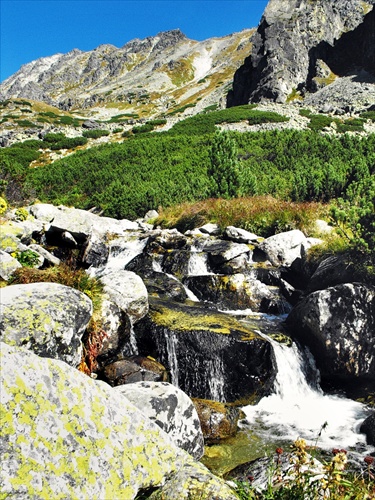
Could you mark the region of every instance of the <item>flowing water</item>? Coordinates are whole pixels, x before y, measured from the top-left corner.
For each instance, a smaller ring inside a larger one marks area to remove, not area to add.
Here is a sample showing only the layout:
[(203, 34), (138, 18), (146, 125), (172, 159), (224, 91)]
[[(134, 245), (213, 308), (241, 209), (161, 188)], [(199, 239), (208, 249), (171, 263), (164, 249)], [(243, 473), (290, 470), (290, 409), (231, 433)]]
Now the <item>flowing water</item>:
[[(304, 439), (311, 445), (317, 444), (320, 448), (330, 450), (334, 448), (340, 448), (362, 450), (365, 454), (373, 450), (366, 445), (366, 437), (359, 433), (359, 427), (368, 414), (365, 405), (343, 397), (324, 394), (319, 385), (318, 374), (311, 355), (304, 355), (294, 342), (290, 348), (269, 339), (273, 346), (278, 370), (273, 394), (263, 398), (256, 406), (247, 406), (243, 408), (247, 423), (259, 434), (268, 439), (281, 440), (294, 440), (300, 437)], [(305, 373), (308, 366), (310, 375), (315, 374), (310, 383), (307, 381)]]

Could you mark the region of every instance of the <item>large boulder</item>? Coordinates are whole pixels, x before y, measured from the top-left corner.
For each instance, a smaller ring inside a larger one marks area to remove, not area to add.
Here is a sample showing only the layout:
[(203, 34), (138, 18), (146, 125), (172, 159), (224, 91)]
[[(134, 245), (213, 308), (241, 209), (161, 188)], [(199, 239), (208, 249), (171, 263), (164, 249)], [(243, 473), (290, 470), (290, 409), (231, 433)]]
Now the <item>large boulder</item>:
[(118, 306), (120, 310), (125, 312), (129, 317), (133, 323), (139, 320), (148, 313), (148, 295), (147, 290), (141, 278), (133, 272), (124, 270), (120, 270), (106, 274), (100, 278), (101, 281), (104, 286), (104, 291), (107, 298)]
[(266, 239), (259, 245), (259, 249), (265, 252), (270, 262), (275, 266), (291, 266), (296, 259), (301, 258), (301, 246), (306, 240), (305, 235), (299, 230), (294, 230), (285, 232), (274, 235)]
[(0, 251), (0, 276), (3, 280), (8, 281), (9, 279), (18, 268), (22, 267), (22, 266), (17, 259), (13, 257), (8, 253), (1, 250)]
[(375, 446), (375, 412), (374, 412), (369, 416), (367, 417), (361, 425), (360, 430), (360, 432), (366, 434), (368, 444), (371, 445)]
[(54, 283), (35, 283), (31, 284), (12, 285), (2, 289), (1, 298), (0, 340), (8, 344), (18, 346), (23, 346), (41, 356), (59, 359), (73, 366), (77, 366), (80, 362), (82, 353), (82, 345), (81, 340), (92, 314), (92, 303), (90, 298), (78, 290), (62, 285)]
[(368, 380), (372, 385), (375, 378), (375, 288), (357, 283), (346, 283), (311, 293), (294, 308), (287, 319), (287, 324), (297, 340), (304, 344), (308, 345), (315, 357), (323, 378), (333, 383), (338, 381), (355, 384)]
[(114, 390), (118, 391), (122, 394), (150, 419), (162, 428), (173, 440), (178, 447), (183, 449), (197, 459), (202, 457), (204, 450), (203, 436), (197, 412), (195, 407), (190, 398), (182, 391), (169, 383), (163, 382), (140, 382), (136, 383), (118, 386)]
[(255, 331), (263, 328), (258, 323), (253, 325), (243, 323), (232, 317), (201, 305), (184, 304), (173, 301), (150, 297), (150, 313), (134, 326), (139, 355), (151, 355), (170, 370), (172, 383), (180, 388), (191, 397), (227, 402), (256, 402), (272, 388), (276, 372), (272, 345)]
[(175, 446), (170, 438), (121, 394), (102, 382), (95, 381), (60, 361), (41, 358), (25, 350), (1, 344), (1, 388), (0, 393), (3, 419), (0, 446), (2, 457), (0, 472), (1, 496), (19, 498), (89, 498), (130, 500), (150, 488), (154, 489), (183, 476), (184, 480), (179, 483), (183, 490), (181, 496), (163, 495), (164, 499), (186, 498), (193, 490), (195, 495), (188, 498), (215, 498), (208, 492), (215, 492), (215, 497), (221, 500), (236, 500), (237, 496), (224, 482), (210, 473), (203, 465), (196, 462), (189, 454)]

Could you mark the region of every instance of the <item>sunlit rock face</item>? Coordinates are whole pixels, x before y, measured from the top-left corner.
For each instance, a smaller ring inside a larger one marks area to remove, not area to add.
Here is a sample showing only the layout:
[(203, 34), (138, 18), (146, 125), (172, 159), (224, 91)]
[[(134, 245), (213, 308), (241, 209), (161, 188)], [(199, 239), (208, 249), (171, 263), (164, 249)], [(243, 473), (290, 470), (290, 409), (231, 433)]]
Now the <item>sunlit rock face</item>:
[(302, 0), (270, 0), (266, 8), (253, 40), (252, 52), (235, 74), (232, 92), (228, 96), (228, 102), (230, 106), (251, 102), (258, 102), (265, 98), (284, 103), (295, 91), (313, 91), (334, 81), (337, 76), (368, 73), (370, 78), (375, 76), (374, 0), (316, 0), (312, 1)]
[(297, 305), (288, 317), (287, 322), (295, 337), (304, 344), (309, 346), (315, 357), (323, 378), (334, 384), (347, 383), (374, 383), (375, 377), (375, 288), (357, 283), (347, 283), (311, 293)]

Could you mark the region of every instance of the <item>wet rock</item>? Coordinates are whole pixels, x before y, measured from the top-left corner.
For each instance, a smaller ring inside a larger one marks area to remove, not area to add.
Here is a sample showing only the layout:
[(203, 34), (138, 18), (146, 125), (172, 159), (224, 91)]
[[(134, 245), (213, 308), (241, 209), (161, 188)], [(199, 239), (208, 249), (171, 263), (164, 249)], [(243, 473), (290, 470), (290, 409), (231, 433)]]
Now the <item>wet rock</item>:
[(184, 392), (170, 384), (165, 382), (140, 382), (131, 384), (119, 386), (114, 389), (122, 394), (130, 401), (152, 421), (171, 437), (176, 445), (190, 454), (196, 459), (200, 459), (203, 454), (204, 448), (203, 436), (198, 415), (196, 409), (191, 400)]
[(374, 445), (375, 447), (375, 412), (372, 413), (372, 414), (365, 419), (360, 428), (360, 432), (364, 434), (366, 434), (367, 439), (367, 443), (370, 445)]
[(93, 232), (88, 237), (82, 250), (82, 255), (81, 259), (83, 264), (94, 267), (99, 267), (105, 265), (108, 260), (109, 252), (108, 247), (101, 237), (95, 232)]
[(197, 410), (203, 433), (204, 439), (206, 443), (213, 443), (234, 436), (237, 432), (237, 426), (241, 411), (237, 408), (231, 405), (208, 400), (194, 399), (193, 402)]
[(347, 259), (343, 256), (330, 256), (323, 260), (312, 275), (308, 283), (307, 292), (311, 292), (324, 289), (336, 285), (355, 281), (358, 276), (353, 263), (347, 261)]
[(184, 284), (201, 300), (209, 301), (217, 306), (218, 308), (230, 310), (243, 309), (250, 309), (255, 312), (263, 312), (277, 314), (283, 312), (287, 306), (276, 287), (272, 288), (255, 279), (242, 274), (228, 275), (230, 276), (215, 275), (195, 276), (189, 277), (184, 280)]
[(234, 318), (203, 307), (198, 304), (194, 306), (150, 297), (150, 313), (134, 326), (139, 353), (143, 355), (151, 355), (170, 370), (172, 383), (179, 387), (191, 397), (231, 402), (238, 400), (249, 401), (256, 401), (271, 389), (275, 376), (275, 368), (272, 348), (268, 341), (261, 337), (248, 325), (243, 324)]
[(303, 344), (308, 345), (315, 357), (323, 379), (328, 380), (334, 385), (338, 386), (342, 383), (355, 383), (359, 385), (367, 380), (372, 384), (375, 377), (375, 288), (357, 283), (346, 283), (311, 293), (294, 308), (287, 319), (288, 328), (292, 331), (295, 338)]
[(2, 288), (1, 297), (2, 315), (0, 321), (0, 337), (2, 342), (17, 346), (22, 346), (33, 351), (38, 355), (62, 360), (75, 367), (80, 363), (82, 352), (81, 340), (92, 314), (92, 302), (85, 294), (66, 286), (54, 283), (35, 283), (33, 284), (13, 285)]
[(170, 298), (179, 302), (184, 302), (187, 298), (187, 294), (183, 285), (183, 284), (176, 279), (161, 272), (154, 272), (149, 274), (146, 278), (143, 278), (144, 283), (149, 294), (154, 296)]
[(116, 361), (105, 366), (105, 367), (101, 373), (101, 376), (106, 382), (112, 386), (117, 386), (145, 381), (161, 381), (162, 377), (158, 374), (150, 370), (144, 368), (129, 359), (125, 360)]
[(251, 249), (247, 245), (224, 240), (212, 240), (205, 243), (202, 250), (208, 254), (208, 260), (210, 265), (214, 271), (225, 263), (230, 261), (241, 256), (250, 257)]

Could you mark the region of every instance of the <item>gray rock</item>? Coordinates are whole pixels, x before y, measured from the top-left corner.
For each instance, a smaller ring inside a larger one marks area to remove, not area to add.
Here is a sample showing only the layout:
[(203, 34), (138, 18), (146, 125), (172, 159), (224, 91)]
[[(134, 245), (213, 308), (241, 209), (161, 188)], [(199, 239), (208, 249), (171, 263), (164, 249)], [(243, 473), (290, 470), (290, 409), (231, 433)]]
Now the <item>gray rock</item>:
[[(204, 498), (205, 491), (222, 500), (237, 500), (232, 490), (220, 479), (211, 474), (203, 465), (197, 462), (187, 453), (174, 445), (170, 437), (140, 411), (121, 394), (102, 382), (95, 381), (60, 361), (41, 358), (25, 350), (1, 344), (0, 353), (1, 357), (0, 392), (5, 418), (2, 423), (0, 442), (2, 457), (0, 472), (0, 487), (3, 495), (16, 498), (67, 498), (132, 499), (148, 488), (157, 488), (176, 479), (177, 484), (182, 487), (182, 496), (163, 496), (167, 499), (186, 498), (187, 494), (193, 492), (196, 498)], [(32, 470), (29, 480), (25, 481), (24, 468)]]
[(75, 367), (80, 363), (82, 352), (81, 338), (92, 315), (92, 302), (88, 297), (79, 291), (66, 286), (54, 283), (32, 283), (34, 284), (13, 285), (3, 288), (1, 294), (1, 303), (2, 313), (0, 321), (0, 340), (11, 345), (26, 347), (41, 356), (54, 358), (62, 360)]
[[(286, 3), (281, 0), (269, 0), (255, 35), (252, 39), (252, 52), (235, 74), (232, 91), (228, 96), (228, 105), (236, 105), (260, 101), (265, 98), (284, 103), (293, 91), (299, 90), (316, 90), (317, 81), (331, 80), (331, 74), (343, 76), (347, 74), (357, 74), (364, 70), (374, 75), (373, 55), (375, 51), (375, 44), (373, 35), (374, 11), (374, 0), (368, 0), (365, 9), (361, 0), (344, 0), (304, 2), (293, 0)], [(330, 90), (328, 84), (321, 91)], [(324, 76), (321, 72), (324, 64)]]
[(218, 224), (208, 223), (198, 228), (202, 233), (207, 234), (214, 236), (216, 236), (220, 234), (221, 232), (220, 226)]
[(8, 281), (11, 276), (12, 276), (16, 269), (17, 269), (23, 266), (18, 262), (18, 260), (17, 259), (13, 257), (8, 253), (4, 251), (0, 250), (0, 276), (3, 280)]
[(287, 324), (292, 331), (294, 336), (303, 344), (308, 345), (315, 357), (323, 378), (335, 384), (346, 383), (360, 383), (368, 380), (371, 384), (375, 378), (375, 288), (357, 283), (346, 283), (311, 293), (294, 308), (287, 319)]
[(256, 234), (250, 232), (243, 229), (232, 226), (227, 226), (224, 232), (224, 236), (228, 239), (235, 242), (240, 243), (244, 243), (248, 244), (256, 242), (260, 239), (259, 238)]
[(301, 257), (301, 245), (306, 242), (306, 236), (299, 230), (293, 230), (291, 231), (285, 232), (274, 235), (266, 239), (259, 245), (259, 249), (263, 251), (274, 266), (291, 266), (295, 260)]
[(57, 266), (60, 265), (60, 259), (55, 256), (48, 251), (43, 247), (41, 245), (35, 244), (29, 244), (28, 248), (36, 252), (42, 256), (49, 264)]
[(202, 457), (204, 450), (203, 436), (197, 412), (191, 400), (184, 392), (170, 384), (165, 382), (139, 382), (131, 384), (119, 386), (113, 389), (122, 394), (149, 418), (168, 434), (179, 448), (183, 449), (197, 459)]
[(148, 313), (148, 295), (147, 290), (141, 278), (133, 272), (124, 270), (120, 270), (118, 271), (109, 273), (100, 278), (100, 279), (104, 286), (104, 291), (107, 296), (106, 298), (117, 305), (119, 309), (127, 314), (131, 320), (133, 324), (138, 321)]

